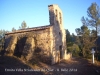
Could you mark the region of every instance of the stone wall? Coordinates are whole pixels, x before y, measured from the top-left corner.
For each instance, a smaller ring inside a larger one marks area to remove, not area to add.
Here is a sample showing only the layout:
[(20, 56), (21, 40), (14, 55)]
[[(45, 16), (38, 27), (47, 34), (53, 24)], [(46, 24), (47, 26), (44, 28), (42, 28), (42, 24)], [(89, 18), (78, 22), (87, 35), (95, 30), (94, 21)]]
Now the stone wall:
[(10, 39), (10, 43), (8, 40), (9, 44), (8, 42), (8, 47), (6, 49), (6, 53), (10, 55), (11, 57), (14, 53), (14, 50), (16, 46), (17, 41), (17, 37), (14, 35), (13, 35), (8, 39)]
[[(66, 52), (66, 37), (65, 30), (63, 26), (63, 14), (61, 10), (58, 5), (54, 4), (53, 5), (49, 5), (48, 7), (49, 11), (49, 16), (50, 14), (49, 18), (50, 24), (53, 24), (53, 28), (52, 33), (53, 31), (52, 35), (53, 33), (53, 41), (54, 39), (53, 44), (53, 49), (52, 50), (53, 54), (53, 58), (54, 62), (52, 63), (55, 63), (59, 61), (58, 59), (61, 58), (59, 59), (64, 59)], [(60, 53), (60, 57), (59, 55)]]
[[(48, 59), (50, 64), (51, 60), (51, 54), (52, 56), (51, 51), (51, 39), (52, 41), (51, 37), (53, 37), (49, 34), (51, 34), (51, 28), (46, 28), (46, 29), (34, 31), (21, 33), (10, 34), (5, 36), (5, 38), (6, 42), (5, 47), (8, 52), (8, 55), (10, 50), (14, 51), (13, 52), (12, 55), (14, 55), (20, 57), (26, 61), (27, 61), (31, 60), (33, 55), (34, 55), (34, 53), (38, 55), (39, 58), (41, 58), (41, 61), (45, 62), (49, 62), (47, 61)], [(12, 35), (15, 36), (13, 40)], [(26, 36), (26, 40), (25, 38)], [(12, 43), (11, 41), (12, 39)], [(11, 46), (10, 44), (11, 42)]]
[(24, 47), (23, 51), (22, 52), (21, 58), (25, 60), (25, 61), (29, 61), (32, 57), (34, 55), (32, 55), (35, 49), (35, 41), (33, 37), (27, 37)]

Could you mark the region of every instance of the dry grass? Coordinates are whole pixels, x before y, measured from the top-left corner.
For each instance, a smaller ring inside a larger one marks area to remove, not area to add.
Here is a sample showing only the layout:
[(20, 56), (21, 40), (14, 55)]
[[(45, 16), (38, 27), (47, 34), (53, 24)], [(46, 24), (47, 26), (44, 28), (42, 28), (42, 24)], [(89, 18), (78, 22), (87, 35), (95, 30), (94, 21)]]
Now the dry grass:
[[(93, 65), (98, 66), (100, 66), (100, 61), (97, 61), (95, 58), (94, 63)], [(87, 59), (89, 62), (90, 63), (92, 64), (92, 59)]]

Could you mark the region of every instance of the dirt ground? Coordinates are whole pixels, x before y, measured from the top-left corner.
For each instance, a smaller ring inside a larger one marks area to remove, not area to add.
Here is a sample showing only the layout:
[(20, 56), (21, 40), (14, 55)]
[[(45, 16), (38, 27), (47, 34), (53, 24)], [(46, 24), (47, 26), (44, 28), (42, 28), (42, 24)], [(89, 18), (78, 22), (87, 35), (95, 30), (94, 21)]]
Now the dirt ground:
[[(48, 75), (100, 75), (100, 64), (99, 62), (97, 67), (97, 65), (93, 65), (92, 62), (83, 58), (73, 58), (70, 60), (63, 60), (59, 63), (61, 64), (56, 64), (48, 67), (52, 70), (53, 68), (54, 70), (49, 72), (49, 71), (45, 74)], [(44, 66), (46, 66), (45, 63)], [(42, 64), (43, 66), (43, 63)]]
[(39, 66), (35, 66), (33, 67), (26, 64), (20, 60), (14, 57), (4, 56), (0, 56), (0, 75), (100, 75), (100, 63), (97, 64), (99, 65), (94, 65), (89, 61), (83, 58), (73, 58), (70, 60), (63, 60), (59, 63), (61, 64), (49, 65), (45, 64), (40, 62), (38, 65)]

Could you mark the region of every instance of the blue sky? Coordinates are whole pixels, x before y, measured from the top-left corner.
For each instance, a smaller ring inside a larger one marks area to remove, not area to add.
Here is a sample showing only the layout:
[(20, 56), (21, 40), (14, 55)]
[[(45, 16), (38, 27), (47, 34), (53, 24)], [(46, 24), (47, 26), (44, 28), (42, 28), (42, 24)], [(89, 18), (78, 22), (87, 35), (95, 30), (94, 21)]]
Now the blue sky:
[(63, 12), (63, 16), (64, 28), (69, 30), (71, 34), (72, 33), (75, 33), (76, 35), (75, 29), (81, 27), (82, 24), (81, 21), (80, 22), (82, 16), (87, 17), (87, 8), (92, 4), (90, 3), (96, 2), (99, 6), (100, 8), (100, 0), (0, 0), (0, 29), (3, 29), (11, 31), (11, 30), (13, 27), (17, 29), (18, 29), (22, 22), (25, 21), (26, 21), (27, 25), (30, 27), (35, 27), (40, 26), (49, 25), (49, 20), (48, 5), (53, 4), (58, 4), (61, 9)]

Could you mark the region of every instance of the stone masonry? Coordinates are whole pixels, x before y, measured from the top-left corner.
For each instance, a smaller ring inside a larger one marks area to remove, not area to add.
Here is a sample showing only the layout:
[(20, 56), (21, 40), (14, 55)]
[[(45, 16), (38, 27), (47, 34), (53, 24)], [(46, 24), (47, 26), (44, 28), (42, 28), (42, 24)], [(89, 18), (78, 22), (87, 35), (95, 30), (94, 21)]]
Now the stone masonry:
[(45, 61), (51, 63), (49, 64), (54, 64), (59, 62), (62, 59), (66, 59), (66, 37), (65, 30), (63, 26), (63, 17), (62, 13), (63, 14), (61, 10), (58, 5), (54, 4), (52, 5), (48, 5), (49, 13), (49, 17), (50, 25), (43, 26), (39, 27), (29, 28), (17, 30), (13, 32), (6, 33), (5, 36), (5, 48), (6, 52), (5, 54), (13, 56), (11, 55), (14, 55), (20, 57), (26, 61), (27, 61), (31, 60), (34, 54), (34, 53), (39, 55), (41, 59), (45, 58), (44, 62)]

